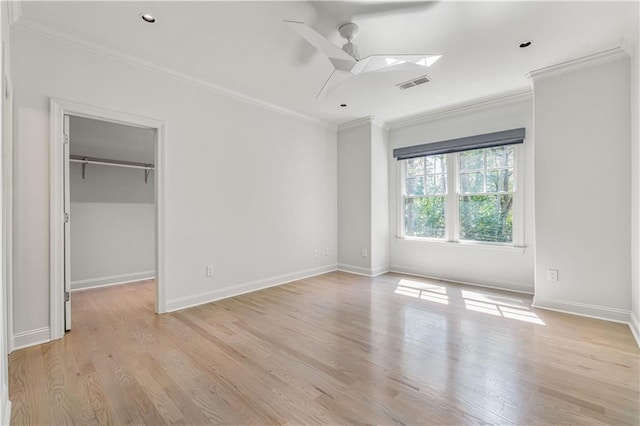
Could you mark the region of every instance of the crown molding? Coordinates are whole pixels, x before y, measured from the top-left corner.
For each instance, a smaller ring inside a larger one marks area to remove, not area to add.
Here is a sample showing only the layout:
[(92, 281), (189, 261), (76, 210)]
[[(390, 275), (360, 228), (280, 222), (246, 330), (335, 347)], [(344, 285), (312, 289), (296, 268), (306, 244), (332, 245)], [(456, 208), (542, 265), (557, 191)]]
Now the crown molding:
[(219, 94), (278, 113), (306, 121), (332, 129), (337, 127), (333, 124), (271, 103), (212, 83), (207, 81), (167, 67), (162, 66), (130, 56), (109, 48), (85, 41), (45, 26), (29, 18), (23, 16), (13, 27), (32, 34), (81, 49), (149, 71), (153, 72), (194, 85)]
[(337, 126), (337, 130), (341, 131), (369, 124), (369, 125), (376, 126), (384, 130), (388, 130), (388, 123), (385, 121), (374, 116), (366, 116), (348, 122), (342, 123)]
[(376, 126), (380, 128), (385, 131), (388, 130), (389, 126), (389, 124), (388, 122), (377, 117), (373, 117), (372, 115), (371, 120), (372, 125)]
[(374, 117), (372, 116), (365, 116), (367, 117), (363, 117), (351, 121), (339, 124), (338, 125), (336, 130), (341, 131), (357, 127), (371, 123), (371, 122)]
[(520, 102), (531, 99), (533, 95), (530, 88), (525, 90), (515, 91), (478, 99), (469, 102), (461, 103), (410, 116), (391, 121), (387, 124), (389, 129), (393, 129), (437, 120), (456, 115), (473, 112), (502, 105)]
[(604, 51), (547, 67), (532, 71), (526, 76), (534, 81), (557, 76), (572, 72), (628, 58), (629, 56), (622, 48), (618, 47)]
[(23, 16), (22, 11), (22, 0), (7, 0), (7, 7), (9, 22), (10, 25), (13, 25)]

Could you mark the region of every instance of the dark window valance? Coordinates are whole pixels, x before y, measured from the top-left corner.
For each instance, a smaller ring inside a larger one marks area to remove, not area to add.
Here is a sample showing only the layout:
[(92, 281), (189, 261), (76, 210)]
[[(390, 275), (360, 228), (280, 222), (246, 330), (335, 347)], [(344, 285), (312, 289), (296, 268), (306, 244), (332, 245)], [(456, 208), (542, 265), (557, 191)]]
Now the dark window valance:
[(523, 143), (525, 138), (525, 128), (518, 128), (509, 130), (442, 141), (394, 149), (392, 154), (397, 160), (401, 160), (425, 156), (443, 154), (508, 145)]

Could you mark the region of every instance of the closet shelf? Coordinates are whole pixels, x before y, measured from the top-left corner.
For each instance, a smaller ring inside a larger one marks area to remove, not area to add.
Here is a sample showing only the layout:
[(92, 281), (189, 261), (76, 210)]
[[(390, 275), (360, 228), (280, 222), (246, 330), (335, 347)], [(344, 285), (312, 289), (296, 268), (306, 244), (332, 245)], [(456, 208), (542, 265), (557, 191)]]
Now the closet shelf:
[(85, 179), (86, 165), (89, 164), (111, 166), (140, 169), (144, 170), (145, 183), (147, 183), (149, 174), (155, 168), (154, 164), (126, 161), (106, 159), (102, 158), (88, 157), (76, 155), (70, 155), (70, 162), (82, 163), (82, 179)]

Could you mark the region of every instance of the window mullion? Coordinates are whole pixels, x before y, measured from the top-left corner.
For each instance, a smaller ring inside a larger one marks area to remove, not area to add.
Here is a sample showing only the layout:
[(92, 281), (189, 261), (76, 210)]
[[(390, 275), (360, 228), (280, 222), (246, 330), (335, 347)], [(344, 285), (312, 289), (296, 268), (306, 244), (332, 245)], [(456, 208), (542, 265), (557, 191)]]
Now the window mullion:
[(446, 222), (446, 241), (455, 242), (459, 241), (459, 214), (458, 195), (459, 179), (458, 174), (459, 164), (459, 155), (456, 153), (446, 154), (447, 173)]

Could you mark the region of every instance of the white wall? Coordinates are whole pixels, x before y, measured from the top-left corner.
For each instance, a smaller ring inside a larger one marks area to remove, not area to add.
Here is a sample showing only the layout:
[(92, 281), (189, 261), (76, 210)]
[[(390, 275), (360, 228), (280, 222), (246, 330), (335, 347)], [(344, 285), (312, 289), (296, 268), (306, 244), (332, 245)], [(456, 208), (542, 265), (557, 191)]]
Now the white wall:
[(371, 267), (373, 275), (389, 271), (389, 172), (388, 168), (390, 152), (388, 146), (388, 140), (386, 127), (374, 121), (371, 127), (371, 246)]
[[(188, 82), (14, 28), (12, 34), (16, 103), (15, 200), (15, 292), (14, 299), (15, 331), (23, 334), (49, 326), (49, 157), (49, 96), (164, 120), (166, 124), (166, 290), (169, 310), (176, 309), (312, 274), (335, 269), (337, 242), (337, 194), (336, 135), (335, 128), (247, 103)], [(215, 277), (206, 278), (205, 269), (208, 264), (215, 265)], [(313, 255), (314, 247), (322, 252), (316, 259)]]
[(403, 125), (394, 125), (389, 132), (389, 144), (391, 149), (516, 128), (524, 127), (528, 135), (522, 148), (524, 152), (524, 161), (518, 172), (524, 174), (524, 187), (520, 189), (524, 198), (524, 250), (481, 247), (452, 243), (406, 240), (395, 237), (400, 211), (400, 197), (398, 175), (398, 162), (391, 157), (389, 165), (390, 185), (390, 227), (392, 234), (390, 245), (390, 270), (410, 273), (525, 292), (533, 292), (534, 275), (533, 246), (534, 227), (533, 208), (533, 160), (534, 144), (532, 118), (532, 103), (530, 98), (524, 99), (517, 101), (511, 100), (450, 113), (439, 114)]
[(70, 169), (71, 205), (71, 286), (72, 290), (154, 277), (155, 271), (155, 205), (153, 199), (154, 176), (150, 173), (148, 185), (144, 183), (144, 175), (142, 170), (87, 165), (86, 179), (81, 179), (81, 165), (73, 162)]
[(639, 347), (640, 345), (640, 83), (640, 41), (639, 20), (640, 9), (636, 3), (635, 39), (631, 41), (634, 49), (631, 56), (630, 81), (631, 109), (631, 210), (632, 217), (631, 224), (631, 272), (632, 286), (631, 309), (632, 313), (630, 325)]
[[(338, 265), (341, 270), (367, 275), (378, 275), (388, 271), (388, 246), (389, 242), (388, 219), (388, 143), (385, 125), (371, 117), (367, 117), (340, 126), (338, 133), (338, 214), (339, 227), (338, 238), (339, 252)], [(362, 253), (362, 249), (366, 250), (366, 257)]]
[[(358, 273), (371, 274), (371, 216), (371, 134), (372, 130), (370, 120), (364, 120), (356, 126), (352, 126), (338, 131), (338, 257), (338, 262), (341, 269)], [(362, 248), (367, 250), (367, 258), (361, 255)]]
[[(631, 307), (631, 238), (631, 224), (630, 112), (629, 59), (622, 59), (596, 66), (534, 79), (534, 116), (536, 131), (535, 172), (536, 178), (535, 208), (536, 220), (536, 273), (535, 304), (538, 306), (627, 321)], [(558, 269), (559, 282), (547, 282), (546, 277), (547, 269)]]
[(4, 224), (0, 228), (0, 259), (3, 259), (0, 263), (0, 308), (0, 423), (8, 425), (10, 420), (11, 408), (8, 389), (8, 361), (7, 357), (8, 341), (7, 329), (8, 325), (7, 311), (8, 311), (7, 289), (10, 284), (7, 280), (6, 267), (5, 259), (10, 250), (7, 246), (7, 236), (4, 230), (6, 204), (5, 199), (5, 168), (4, 156), (7, 152), (7, 146), (11, 146), (11, 123), (4, 121), (12, 116), (8, 111), (11, 107), (9, 100), (5, 95), (7, 87), (6, 82), (11, 80), (9, 69), (9, 48), (10, 42), (8, 12), (8, 5), (6, 1), (2, 1), (0, 5), (0, 36), (2, 44), (0, 57), (4, 59), (0, 67), (2, 95), (0, 103), (0, 136), (3, 159), (0, 163), (0, 223)]

